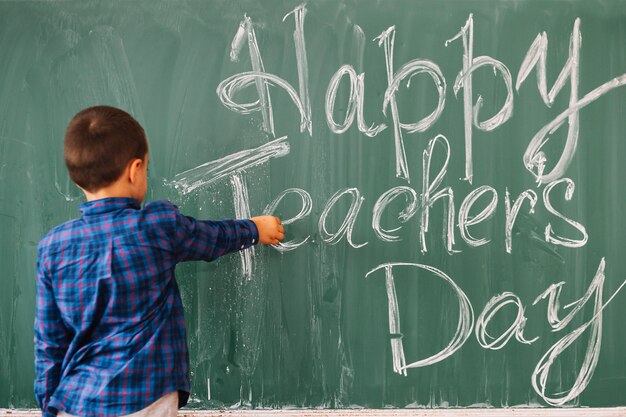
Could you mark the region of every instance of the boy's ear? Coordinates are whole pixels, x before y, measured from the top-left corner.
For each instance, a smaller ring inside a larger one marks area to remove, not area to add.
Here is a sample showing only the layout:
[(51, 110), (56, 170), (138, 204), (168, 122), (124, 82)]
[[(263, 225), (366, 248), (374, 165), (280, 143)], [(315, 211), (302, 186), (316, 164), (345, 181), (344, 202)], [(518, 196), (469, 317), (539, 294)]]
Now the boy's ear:
[(143, 163), (144, 163), (142, 159), (137, 158), (137, 159), (132, 160), (129, 164), (128, 171), (128, 178), (131, 183), (135, 183), (139, 177), (138, 176), (140, 171), (141, 171)]

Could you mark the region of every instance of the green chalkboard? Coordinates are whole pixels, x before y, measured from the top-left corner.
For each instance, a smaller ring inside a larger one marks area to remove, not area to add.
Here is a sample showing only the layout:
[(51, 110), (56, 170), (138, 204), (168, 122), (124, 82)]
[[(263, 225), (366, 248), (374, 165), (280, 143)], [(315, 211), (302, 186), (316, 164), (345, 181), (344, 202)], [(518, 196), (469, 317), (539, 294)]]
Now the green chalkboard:
[(332, 1), (105, 1), (76, 1), (1, 1), (0, 9), (0, 407), (37, 407), (32, 392), (36, 243), (48, 229), (77, 215), (82, 196), (68, 179), (62, 159), (63, 130), (74, 113), (89, 105), (108, 104), (128, 110), (145, 126), (150, 145), (149, 200), (170, 199), (186, 213), (204, 219), (276, 213), (287, 223), (287, 244), (227, 256), (215, 262), (180, 264), (177, 274), (185, 308), (192, 376), (191, 408), (248, 407), (387, 407), (626, 406), (626, 291), (621, 290), (626, 278), (626, 132), (626, 8), (621, 1), (354, 0)]

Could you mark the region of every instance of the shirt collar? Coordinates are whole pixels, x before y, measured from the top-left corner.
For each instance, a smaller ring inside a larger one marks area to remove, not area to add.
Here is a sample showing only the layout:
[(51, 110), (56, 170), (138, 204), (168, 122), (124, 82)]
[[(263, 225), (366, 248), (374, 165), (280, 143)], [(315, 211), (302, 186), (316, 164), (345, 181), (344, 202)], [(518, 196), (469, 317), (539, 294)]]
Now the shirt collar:
[(104, 213), (129, 208), (140, 209), (140, 204), (135, 198), (121, 197), (111, 197), (87, 202), (80, 205), (79, 207), (82, 215), (90, 215)]

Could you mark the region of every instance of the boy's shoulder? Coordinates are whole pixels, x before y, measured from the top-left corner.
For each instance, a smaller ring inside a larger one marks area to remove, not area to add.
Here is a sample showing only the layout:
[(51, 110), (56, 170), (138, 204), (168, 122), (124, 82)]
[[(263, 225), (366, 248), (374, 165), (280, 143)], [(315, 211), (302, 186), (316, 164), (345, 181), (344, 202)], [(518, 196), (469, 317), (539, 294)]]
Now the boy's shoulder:
[(54, 227), (48, 231), (40, 241), (38, 246), (40, 250), (44, 249), (56, 244), (70, 239), (74, 232), (77, 228), (81, 219), (77, 218), (65, 222)]
[(171, 213), (179, 212), (177, 206), (167, 200), (156, 200), (145, 204), (142, 210), (148, 212), (173, 212)]
[[(70, 220), (56, 226), (49, 230), (40, 241), (38, 246), (40, 250), (65, 243), (74, 239), (81, 238), (80, 233), (84, 224), (83, 216)], [(154, 218), (158, 221), (162, 221), (168, 219), (174, 219), (179, 212), (177, 206), (167, 200), (156, 200), (146, 204), (139, 212), (145, 217)]]

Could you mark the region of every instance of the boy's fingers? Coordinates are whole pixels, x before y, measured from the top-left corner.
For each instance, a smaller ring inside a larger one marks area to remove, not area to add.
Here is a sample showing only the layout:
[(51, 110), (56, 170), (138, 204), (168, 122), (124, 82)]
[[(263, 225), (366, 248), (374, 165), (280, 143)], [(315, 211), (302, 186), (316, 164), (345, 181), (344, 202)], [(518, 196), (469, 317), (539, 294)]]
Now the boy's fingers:
[(276, 237), (276, 240), (277, 238), (280, 242), (281, 241), (283, 240), (285, 236), (284, 233), (278, 233)]
[(285, 234), (284, 233), (285, 231), (284, 226), (280, 225), (278, 227), (278, 232)]

